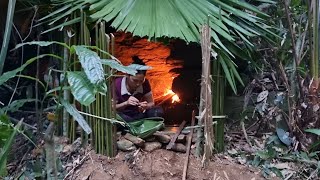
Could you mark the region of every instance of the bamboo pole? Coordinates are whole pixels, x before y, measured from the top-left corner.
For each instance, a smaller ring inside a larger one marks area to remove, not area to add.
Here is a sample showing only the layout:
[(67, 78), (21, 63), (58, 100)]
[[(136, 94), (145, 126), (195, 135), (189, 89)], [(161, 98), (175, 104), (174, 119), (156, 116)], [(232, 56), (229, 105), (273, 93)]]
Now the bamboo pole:
[(312, 65), (311, 70), (312, 77), (313, 77), (316, 84), (318, 86), (319, 67), (319, 0), (314, 0), (310, 3), (313, 3), (313, 37), (312, 41), (313, 49), (313, 54), (311, 65)]
[[(72, 120), (70, 117), (68, 120), (68, 128), (67, 126), (68, 132), (68, 136), (71, 142), (73, 142), (75, 140), (76, 134), (76, 130), (75, 132), (76, 126), (76, 121), (75, 121), (72, 116)], [(72, 64), (71, 69), (72, 71), (76, 71), (78, 69), (77, 66), (77, 59), (75, 55), (69, 57), (70, 64)], [(78, 44), (78, 33), (76, 33), (73, 37), (69, 39), (69, 46), (76, 44)], [(77, 103), (75, 99), (71, 96), (70, 99), (70, 103), (71, 101), (74, 105), (75, 104)], [(76, 13), (74, 13), (71, 15), (71, 19), (74, 19), (76, 17)], [(73, 29), (77, 29), (78, 28), (74, 25), (73, 24)]]
[[(212, 101), (214, 104), (212, 107), (212, 109), (214, 116), (220, 116), (225, 113), (224, 112), (224, 78), (222, 75), (222, 68), (219, 62), (219, 61), (223, 59), (218, 58), (220, 59), (215, 61), (212, 64), (212, 72), (213, 82), (212, 86), (213, 92)], [(216, 139), (215, 144), (215, 148), (218, 152), (222, 152), (224, 149), (224, 118), (217, 118), (216, 120), (217, 122), (215, 126), (215, 137)]]
[[(62, 134), (63, 136), (67, 136), (68, 131), (67, 131), (69, 116), (69, 114), (65, 108), (63, 110), (63, 116), (62, 121), (63, 119), (62, 126)], [(64, 46), (63, 53), (64, 57), (63, 66), (63, 72), (66, 72), (67, 70), (69, 56), (69, 52), (67, 48), (65, 47)], [(70, 90), (65, 89), (64, 91), (63, 89), (63, 99), (67, 101), (68, 103), (70, 100)], [(66, 31), (65, 30), (63, 35), (64, 37), (64, 41), (67, 45), (69, 41), (69, 38)], [(68, 82), (66, 81), (64, 81), (64, 86), (67, 86), (68, 84)]]
[(202, 60), (202, 82), (201, 87), (203, 90), (201, 95), (201, 99), (204, 100), (204, 105), (203, 109), (198, 113), (203, 114), (203, 121), (205, 126), (204, 129), (205, 144), (204, 145), (204, 152), (202, 162), (202, 166), (206, 166), (207, 162), (212, 155), (214, 147), (213, 145), (214, 143), (214, 138), (213, 129), (212, 122), (213, 124), (212, 117), (212, 104), (211, 83), (210, 62), (211, 46), (210, 37), (211, 39), (210, 30), (211, 30), (208, 24), (203, 26), (202, 25), (201, 38)]

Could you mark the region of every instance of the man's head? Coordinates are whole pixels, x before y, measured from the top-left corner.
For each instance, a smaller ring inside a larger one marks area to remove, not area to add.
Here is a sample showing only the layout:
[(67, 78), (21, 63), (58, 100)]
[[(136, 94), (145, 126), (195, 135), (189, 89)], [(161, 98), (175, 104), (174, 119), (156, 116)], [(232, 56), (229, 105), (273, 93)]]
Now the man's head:
[[(132, 57), (133, 63), (132, 64), (140, 65), (145, 66), (146, 65), (143, 61), (143, 60), (138, 57), (138, 56), (134, 56)], [(137, 73), (135, 74), (141, 74), (146, 75), (146, 70), (137, 70)]]
[[(137, 70), (137, 71), (136, 75), (128, 75), (127, 82), (128, 85), (131, 90), (135, 91), (138, 87), (142, 85), (145, 80), (146, 72), (146, 70)], [(133, 62), (132, 64), (142, 65), (145, 66), (146, 64), (137, 56), (133, 56), (132, 58)]]

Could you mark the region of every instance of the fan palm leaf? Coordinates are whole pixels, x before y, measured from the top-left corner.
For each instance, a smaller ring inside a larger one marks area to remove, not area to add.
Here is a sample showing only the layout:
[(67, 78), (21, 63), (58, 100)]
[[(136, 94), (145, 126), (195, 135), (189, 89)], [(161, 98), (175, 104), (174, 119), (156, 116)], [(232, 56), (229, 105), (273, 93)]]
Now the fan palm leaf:
[[(263, 36), (267, 38), (275, 35), (265, 23), (264, 18), (270, 17), (262, 12), (254, 6), (239, 0), (141, 0), (53, 0), (53, 3), (58, 4), (65, 3), (55, 11), (40, 20), (43, 21), (50, 19), (50, 25), (55, 24), (59, 27), (60, 20), (69, 17), (71, 13), (79, 10), (79, 8), (87, 8), (89, 12), (90, 21), (95, 22), (104, 21), (111, 22), (111, 26), (118, 30), (126, 32), (131, 32), (134, 36), (147, 37), (150, 39), (155, 39), (164, 37), (173, 38), (179, 38), (189, 42), (200, 42), (200, 28), (204, 23), (208, 22), (212, 30), (213, 47), (221, 50), (232, 57), (239, 52), (239, 47), (235, 43), (238, 39), (248, 46), (254, 47), (250, 41), (250, 37), (259, 36)], [(229, 69), (235, 69), (234, 63), (225, 63)], [(225, 44), (234, 44), (231, 49)], [(234, 71), (224, 72), (229, 73)], [(234, 82), (230, 85), (236, 84)], [(224, 60), (229, 58), (223, 58)]]

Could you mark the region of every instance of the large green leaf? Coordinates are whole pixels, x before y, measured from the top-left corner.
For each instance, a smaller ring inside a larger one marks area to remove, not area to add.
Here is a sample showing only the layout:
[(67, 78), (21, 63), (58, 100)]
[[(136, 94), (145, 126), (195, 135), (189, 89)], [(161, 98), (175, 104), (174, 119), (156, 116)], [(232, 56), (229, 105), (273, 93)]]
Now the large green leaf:
[(108, 65), (110, 68), (115, 69), (121, 72), (133, 75), (134, 75), (138, 72), (136, 70), (130, 67), (126, 66), (123, 65), (119, 63), (119, 62), (112, 59), (101, 59), (101, 63), (105, 65)]
[(35, 60), (40, 59), (44, 57), (49, 56), (59, 59), (63, 59), (61, 57), (51, 54), (42, 54), (44, 55), (40, 55), (36, 57), (30, 59), (24, 64), (18, 68), (14, 70), (10, 71), (7, 72), (0, 76), (0, 85), (1, 85), (7, 81), (8, 80), (14, 77), (19, 72), (25, 69), (25, 67), (34, 62)]
[(68, 102), (62, 99), (60, 101), (61, 103), (70, 115), (74, 118), (87, 134), (90, 134), (92, 131), (90, 127), (87, 122), (83, 117), (78, 111), (74, 105), (72, 105)]
[(8, 2), (7, 15), (6, 24), (4, 28), (2, 29), (5, 29), (4, 35), (3, 36), (2, 45), (0, 53), (0, 75), (2, 74), (5, 61), (9, 44), (10, 40), (12, 26), (13, 24), (13, 20), (15, 8), (16, 0), (9, 0)]
[(38, 100), (34, 99), (20, 99), (18, 100), (13, 101), (10, 105), (9, 103), (9, 105), (2, 108), (3, 111), (8, 112), (6, 111), (14, 112), (18, 110), (20, 108), (26, 103), (29, 102), (34, 102)]
[(32, 42), (21, 43), (17, 45), (16, 45), (15, 49), (17, 49), (25, 45), (37, 45), (43, 47), (48, 46), (53, 44), (57, 44), (65, 47), (69, 49), (71, 48), (65, 43), (60, 42), (56, 41), (30, 41)]
[(78, 71), (79, 72), (68, 72), (67, 75), (68, 81), (71, 87), (71, 91), (75, 99), (78, 101), (83, 105), (87, 106), (91, 104), (91, 103), (95, 101), (95, 91), (96, 93), (94, 86), (89, 80), (85, 74), (86, 73), (82, 72)]
[(52, 28), (42, 32), (41, 34), (44, 34), (54, 30), (59, 29), (66, 26), (74, 24), (80, 22), (81, 18), (79, 17), (72, 19), (61, 24), (57, 26), (52, 27)]
[(307, 132), (315, 134), (319, 136), (320, 136), (320, 129), (306, 129), (305, 132)]
[(103, 66), (102, 65), (101, 60), (97, 53), (83, 46), (73, 46), (71, 47), (75, 49), (75, 51), (79, 58), (79, 60), (86, 75), (90, 82), (95, 85), (99, 85), (105, 83), (104, 72)]
[(232, 71), (230, 71), (226, 63), (226, 61), (227, 60), (223, 59), (220, 55), (218, 59), (222, 67), (225, 74), (226, 78), (235, 94), (237, 94), (237, 91), (235, 82), (233, 76), (234, 78)]

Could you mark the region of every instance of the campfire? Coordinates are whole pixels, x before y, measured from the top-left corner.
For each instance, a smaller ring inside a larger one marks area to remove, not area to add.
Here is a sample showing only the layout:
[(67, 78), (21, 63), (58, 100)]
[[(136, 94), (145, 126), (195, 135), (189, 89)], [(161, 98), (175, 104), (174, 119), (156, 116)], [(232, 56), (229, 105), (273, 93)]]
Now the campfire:
[(170, 102), (175, 103), (176, 102), (180, 102), (180, 100), (179, 96), (170, 89), (167, 89), (165, 93), (162, 95), (165, 97), (169, 95), (170, 98), (171, 96), (172, 101)]
[(159, 97), (155, 98), (155, 101), (157, 105), (161, 105), (165, 103), (168, 104), (170, 101), (170, 104), (175, 104), (180, 102), (181, 101), (178, 95), (179, 94), (174, 93), (170, 88), (167, 88), (163, 94)]

